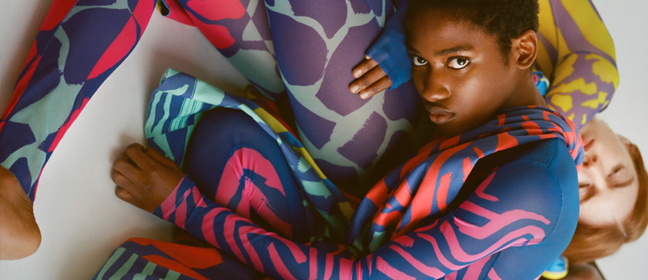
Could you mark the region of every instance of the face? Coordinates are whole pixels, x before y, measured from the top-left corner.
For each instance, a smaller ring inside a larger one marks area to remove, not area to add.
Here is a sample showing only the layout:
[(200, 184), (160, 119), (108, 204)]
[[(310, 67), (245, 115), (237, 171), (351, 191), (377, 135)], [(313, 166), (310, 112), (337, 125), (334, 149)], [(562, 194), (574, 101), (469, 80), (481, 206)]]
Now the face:
[(454, 20), (437, 11), (422, 12), (412, 19), (408, 34), (408, 47), (412, 60), (413, 81), (423, 101), (431, 121), (437, 125), (436, 134), (449, 137), (460, 134), (475, 128), (487, 121), (510, 100), (516, 87), (517, 75), (517, 67), (512, 63), (507, 63), (500, 51), (496, 36), (487, 34), (480, 28), (470, 23)]
[(585, 147), (585, 160), (578, 174), (579, 185), (580, 207), (579, 221), (592, 226), (607, 225), (623, 222), (630, 215), (638, 196), (638, 180), (632, 159), (627, 148), (628, 140), (615, 134), (608, 125), (594, 117), (581, 131)]

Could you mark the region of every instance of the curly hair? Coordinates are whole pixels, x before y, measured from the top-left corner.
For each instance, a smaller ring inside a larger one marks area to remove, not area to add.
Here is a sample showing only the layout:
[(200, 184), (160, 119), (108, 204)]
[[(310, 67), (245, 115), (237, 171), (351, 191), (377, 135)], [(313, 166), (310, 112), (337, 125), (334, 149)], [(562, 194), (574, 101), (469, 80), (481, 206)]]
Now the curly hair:
[(539, 21), (538, 19), (539, 7), (537, 0), (413, 0), (409, 2), (407, 14), (407, 30), (411, 29), (412, 19), (420, 15), (425, 12), (434, 11), (441, 11), (452, 19), (471, 23), (483, 29), (486, 33), (497, 37), (497, 42), (504, 58), (507, 59), (511, 49), (512, 40), (519, 37), (528, 30), (538, 31)]

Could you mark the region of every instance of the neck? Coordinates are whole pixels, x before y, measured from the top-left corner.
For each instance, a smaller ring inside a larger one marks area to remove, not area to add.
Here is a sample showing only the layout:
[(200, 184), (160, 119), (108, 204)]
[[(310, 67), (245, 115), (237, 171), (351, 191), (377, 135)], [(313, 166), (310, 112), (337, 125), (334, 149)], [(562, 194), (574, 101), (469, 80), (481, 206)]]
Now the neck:
[(525, 106), (536, 106), (547, 107), (546, 103), (544, 99), (538, 90), (532, 79), (532, 73), (529, 71), (525, 71), (519, 78), (514, 90), (511, 95), (510, 99), (500, 108), (503, 109), (514, 107)]

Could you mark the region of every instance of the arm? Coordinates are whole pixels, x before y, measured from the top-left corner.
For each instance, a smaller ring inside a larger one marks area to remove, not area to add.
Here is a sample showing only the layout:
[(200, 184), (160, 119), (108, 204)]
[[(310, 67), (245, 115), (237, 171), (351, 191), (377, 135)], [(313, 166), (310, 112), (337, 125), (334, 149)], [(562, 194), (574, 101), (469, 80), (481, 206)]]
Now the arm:
[[(525, 165), (512, 168), (504, 168), (492, 173), (472, 195), (454, 211), (429, 224), (386, 244), (369, 256), (355, 260), (343, 258), (281, 237), (265, 230), (202, 195), (192, 181), (185, 177), (174, 191), (153, 213), (187, 230), (194, 235), (200, 237), (252, 267), (273, 277), (291, 279), (323, 278), (327, 276), (349, 279), (368, 275), (379, 278), (411, 276), (417, 278), (439, 278), (477, 262), (469, 271), (477, 270), (481, 273), (497, 273), (502, 277), (512, 275), (536, 276), (543, 272), (543, 259), (549, 262), (565, 248), (547, 251), (556, 255), (532, 255), (535, 261), (516, 265), (513, 270), (502, 258), (512, 261), (529, 254), (524, 245), (541, 244), (554, 230), (561, 208), (560, 194), (556, 195), (557, 181), (543, 168), (536, 168)], [(534, 186), (520, 187), (528, 183), (533, 177)], [(502, 271), (491, 272), (492, 267)]]
[(536, 62), (539, 69), (550, 78), (551, 86), (545, 98), (549, 107), (563, 114), (579, 126), (585, 125), (594, 115), (607, 107), (619, 83), (619, 75), (616, 67), (614, 46), (610, 36), (597, 11), (590, 1), (584, 0), (540, 0), (539, 54)]

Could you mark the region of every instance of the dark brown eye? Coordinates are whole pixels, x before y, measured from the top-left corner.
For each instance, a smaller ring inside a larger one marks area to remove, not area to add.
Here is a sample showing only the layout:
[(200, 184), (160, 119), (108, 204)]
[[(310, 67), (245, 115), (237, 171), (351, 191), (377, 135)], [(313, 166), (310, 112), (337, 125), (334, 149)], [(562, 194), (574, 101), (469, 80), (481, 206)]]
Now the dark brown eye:
[(412, 60), (414, 65), (417, 66), (423, 66), (427, 64), (429, 62), (423, 58), (419, 56), (413, 56)]
[(455, 58), (451, 58), (448, 62), (448, 67), (457, 70), (461, 69), (467, 66), (470, 62), (471, 61), (467, 58), (463, 57), (453, 57)]

